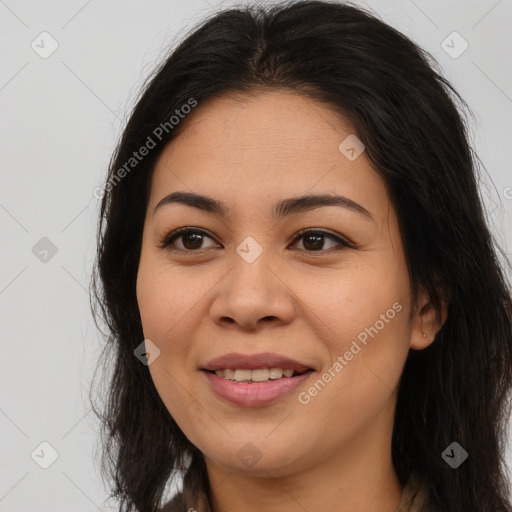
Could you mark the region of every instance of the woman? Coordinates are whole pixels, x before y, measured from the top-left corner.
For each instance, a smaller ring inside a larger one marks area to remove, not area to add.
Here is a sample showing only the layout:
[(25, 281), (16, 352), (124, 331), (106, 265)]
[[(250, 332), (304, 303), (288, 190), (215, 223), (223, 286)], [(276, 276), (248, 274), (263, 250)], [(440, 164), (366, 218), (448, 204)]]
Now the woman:
[[(322, 510), (379, 512), (458, 511), (511, 511), (503, 454), (512, 378), (511, 294), (484, 213), (477, 186), (477, 166), (458, 107), (465, 103), (439, 73), (432, 58), (397, 31), (356, 6), (308, 0), (264, 8), (230, 9), (209, 18), (178, 46), (149, 81), (128, 122), (110, 165), (101, 207), (94, 293), (108, 327), (113, 372), (103, 412), (104, 469), (113, 480), (113, 493), (124, 511), (267, 511)], [(161, 509), (166, 487), (183, 470), (183, 490)]]

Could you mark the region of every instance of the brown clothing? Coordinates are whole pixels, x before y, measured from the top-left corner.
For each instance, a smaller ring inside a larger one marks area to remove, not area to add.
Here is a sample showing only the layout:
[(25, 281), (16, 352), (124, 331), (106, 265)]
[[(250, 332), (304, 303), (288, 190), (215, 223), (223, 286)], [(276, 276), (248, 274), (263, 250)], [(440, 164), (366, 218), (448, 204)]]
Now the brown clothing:
[[(183, 491), (178, 494), (168, 503), (161, 509), (161, 512), (212, 512), (205, 492), (197, 487), (186, 474), (183, 483)], [(421, 482), (418, 474), (413, 474), (409, 478), (403, 490), (401, 501), (398, 507), (394, 512), (432, 512), (427, 508), (427, 495), (425, 486)]]

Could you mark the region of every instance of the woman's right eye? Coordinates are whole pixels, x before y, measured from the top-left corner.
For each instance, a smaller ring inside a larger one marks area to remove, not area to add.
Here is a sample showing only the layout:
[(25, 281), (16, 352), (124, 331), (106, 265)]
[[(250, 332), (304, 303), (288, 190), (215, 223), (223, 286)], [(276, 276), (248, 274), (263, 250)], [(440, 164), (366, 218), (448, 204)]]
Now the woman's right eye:
[[(194, 228), (186, 228), (180, 228), (170, 233), (160, 242), (159, 247), (171, 250), (186, 251), (195, 252), (202, 249), (201, 245), (205, 238), (214, 239), (202, 230)], [(181, 240), (182, 247), (171, 247), (171, 245), (175, 244), (175, 240)]]

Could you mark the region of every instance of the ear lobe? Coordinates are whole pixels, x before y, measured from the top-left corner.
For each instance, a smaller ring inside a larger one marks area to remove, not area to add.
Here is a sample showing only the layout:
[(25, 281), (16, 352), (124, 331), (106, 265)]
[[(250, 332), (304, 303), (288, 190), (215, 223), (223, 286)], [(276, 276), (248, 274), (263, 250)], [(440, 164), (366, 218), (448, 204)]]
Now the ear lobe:
[(420, 311), (415, 317), (411, 334), (410, 348), (416, 350), (422, 350), (432, 344), (437, 334), (446, 321), (447, 315), (448, 303), (442, 299), (441, 302), (440, 314), (441, 318), (439, 319), (435, 308), (431, 301), (427, 298)]

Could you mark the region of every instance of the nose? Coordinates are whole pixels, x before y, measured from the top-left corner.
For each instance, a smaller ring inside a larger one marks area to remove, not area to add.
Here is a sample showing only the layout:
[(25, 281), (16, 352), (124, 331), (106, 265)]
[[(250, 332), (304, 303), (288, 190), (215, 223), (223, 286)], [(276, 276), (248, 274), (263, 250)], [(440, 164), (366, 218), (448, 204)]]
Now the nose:
[(232, 269), (220, 283), (210, 309), (211, 318), (215, 323), (224, 327), (254, 331), (260, 328), (265, 328), (272, 322), (277, 325), (289, 324), (295, 316), (294, 295), (285, 279), (270, 267), (267, 259), (261, 256), (255, 261), (249, 264), (240, 257), (234, 264)]

